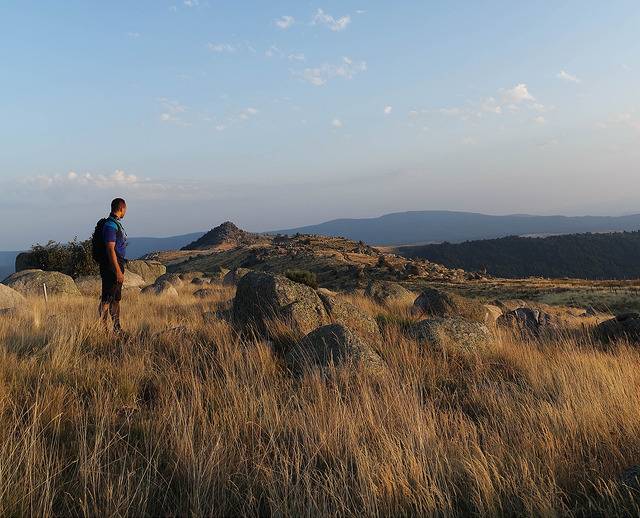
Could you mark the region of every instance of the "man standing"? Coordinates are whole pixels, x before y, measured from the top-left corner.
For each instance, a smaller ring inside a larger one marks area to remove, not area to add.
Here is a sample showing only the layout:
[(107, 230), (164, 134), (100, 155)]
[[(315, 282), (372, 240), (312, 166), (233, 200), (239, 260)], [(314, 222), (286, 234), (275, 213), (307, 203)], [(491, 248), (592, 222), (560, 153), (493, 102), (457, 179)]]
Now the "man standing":
[[(107, 220), (101, 220), (98, 225), (102, 224), (101, 235), (96, 236), (95, 239), (100, 239), (103, 246), (103, 254), (99, 254), (105, 259), (99, 262), (102, 285), (102, 290), (99, 310), (100, 318), (106, 323), (108, 316), (112, 318), (114, 331), (118, 333), (122, 331), (120, 323), (120, 304), (124, 279), (126, 249), (127, 243), (126, 234), (121, 222), (126, 213), (127, 207), (124, 199), (116, 198), (111, 203), (111, 212)], [(99, 233), (99, 226), (95, 231)]]

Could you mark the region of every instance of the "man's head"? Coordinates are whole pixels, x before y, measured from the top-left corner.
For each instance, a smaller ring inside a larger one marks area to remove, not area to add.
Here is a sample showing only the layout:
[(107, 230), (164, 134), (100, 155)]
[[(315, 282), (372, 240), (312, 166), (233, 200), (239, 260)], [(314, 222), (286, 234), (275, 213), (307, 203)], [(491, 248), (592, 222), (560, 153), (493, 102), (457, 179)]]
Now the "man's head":
[(125, 200), (121, 198), (115, 198), (111, 203), (111, 213), (115, 216), (120, 219), (124, 218), (127, 208)]

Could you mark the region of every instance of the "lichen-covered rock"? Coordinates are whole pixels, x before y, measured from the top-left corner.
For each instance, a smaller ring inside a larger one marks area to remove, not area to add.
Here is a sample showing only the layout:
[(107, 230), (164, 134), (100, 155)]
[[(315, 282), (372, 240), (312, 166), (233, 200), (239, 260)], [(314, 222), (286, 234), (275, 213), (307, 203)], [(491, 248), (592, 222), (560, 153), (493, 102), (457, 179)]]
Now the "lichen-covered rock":
[(499, 317), (502, 316), (503, 312), (500, 307), (490, 304), (485, 304), (484, 307), (486, 311), (484, 322), (487, 326), (491, 326), (491, 327), (495, 326)]
[(425, 316), (446, 318), (447, 317), (460, 317), (479, 322), (485, 322), (487, 311), (485, 307), (478, 301), (454, 294), (431, 288), (426, 288), (422, 292), (415, 300), (413, 306), (413, 311), (417, 314)]
[(233, 306), (233, 319), (236, 325), (242, 330), (252, 329), (260, 333), (266, 333), (268, 329), (268, 321), (275, 319), (281, 319), (287, 322), (299, 331), (305, 334), (328, 322), (329, 318), (323, 304), (315, 290), (305, 285), (294, 282), (282, 276), (259, 272), (250, 272), (241, 279), (238, 285)]
[(26, 300), (24, 296), (15, 290), (3, 284), (0, 284), (0, 311), (12, 310), (20, 306), (26, 302)]
[(370, 298), (381, 304), (387, 304), (394, 301), (403, 300), (408, 300), (414, 297), (412, 293), (401, 285), (397, 283), (389, 281), (382, 281), (374, 280), (369, 283), (365, 291), (365, 295)]
[(207, 285), (211, 283), (211, 279), (210, 278), (202, 277), (197, 277), (191, 280), (191, 284), (198, 286)]
[(170, 284), (175, 288), (183, 286), (183, 281), (178, 273), (166, 273), (155, 280), (155, 284), (166, 282)]
[(378, 343), (381, 339), (379, 328), (375, 319), (370, 315), (355, 305), (340, 299), (333, 295), (329, 295), (327, 290), (319, 289), (318, 294), (324, 305), (332, 322), (345, 325), (366, 339)]
[(80, 295), (78, 288), (71, 277), (62, 273), (53, 271), (33, 270), (23, 270), (13, 274), (4, 280), (3, 283), (24, 295), (31, 295), (42, 296), (44, 292), (43, 286), (46, 285), (48, 295), (55, 295), (76, 296)]
[(143, 279), (144, 285), (153, 284), (158, 278), (166, 273), (166, 266), (157, 261), (147, 260), (129, 260), (126, 265), (126, 271), (136, 274)]
[(236, 286), (242, 277), (252, 270), (245, 268), (237, 268), (226, 273), (223, 279), (223, 285), (230, 286)]
[(383, 372), (386, 366), (384, 361), (360, 335), (342, 324), (329, 324), (318, 328), (307, 335), (304, 339), (289, 350), (285, 357), (286, 363), (293, 372), (298, 375), (303, 373), (305, 369), (316, 367), (324, 370), (331, 365), (339, 366), (347, 364), (374, 374)]
[(191, 271), (187, 272), (182, 272), (176, 275), (178, 275), (178, 276), (183, 282), (188, 283), (192, 282), (194, 279), (199, 278), (205, 278), (206, 276), (207, 275), (203, 272), (199, 271)]
[(633, 312), (619, 315), (598, 325), (595, 330), (595, 335), (600, 339), (606, 341), (613, 341), (623, 339), (640, 344), (640, 314)]
[(491, 342), (491, 334), (487, 326), (481, 323), (471, 321), (458, 317), (451, 317), (447, 318), (437, 318), (427, 319), (419, 322), (414, 325), (411, 332), (415, 339), (435, 350), (443, 350), (448, 346), (457, 347), (464, 350), (475, 350), (484, 348)]
[(153, 295), (161, 297), (174, 298), (178, 298), (179, 294), (175, 288), (170, 282), (166, 281), (155, 282), (156, 283), (143, 289), (140, 293)]

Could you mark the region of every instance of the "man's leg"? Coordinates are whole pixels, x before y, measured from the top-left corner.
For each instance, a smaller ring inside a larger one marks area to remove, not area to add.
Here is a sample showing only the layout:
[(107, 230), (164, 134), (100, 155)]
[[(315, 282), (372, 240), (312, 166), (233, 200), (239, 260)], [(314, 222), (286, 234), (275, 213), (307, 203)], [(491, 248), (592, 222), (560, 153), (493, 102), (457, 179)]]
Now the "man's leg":
[(116, 300), (113, 300), (108, 307), (109, 307), (109, 313), (112, 319), (113, 323), (113, 327), (115, 332), (120, 332), (122, 329), (120, 323), (120, 301)]

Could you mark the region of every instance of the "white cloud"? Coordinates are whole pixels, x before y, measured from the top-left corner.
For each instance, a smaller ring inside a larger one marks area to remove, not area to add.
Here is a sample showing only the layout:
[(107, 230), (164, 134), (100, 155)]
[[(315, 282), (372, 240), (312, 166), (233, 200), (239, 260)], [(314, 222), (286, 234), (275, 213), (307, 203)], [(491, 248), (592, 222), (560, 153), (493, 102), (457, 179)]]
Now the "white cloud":
[(306, 61), (306, 58), (304, 53), (291, 53), (293, 54), (289, 54), (288, 59), (290, 61), (295, 61), (302, 62)]
[(537, 124), (542, 125), (546, 123), (546, 121), (545, 117), (541, 116), (538, 116), (534, 118), (534, 122)]
[(335, 117), (332, 121), (332, 126), (335, 128), (341, 128), (343, 127), (343, 123), (340, 119), (336, 118)]
[(526, 84), (521, 83), (510, 89), (503, 90), (503, 103), (508, 104), (516, 105), (523, 102), (527, 101), (534, 102), (535, 99), (529, 92)]
[(52, 175), (40, 175), (28, 178), (23, 183), (41, 190), (46, 190), (61, 187), (87, 186), (92, 188), (105, 189), (120, 187), (134, 187), (144, 182), (135, 175), (126, 173), (122, 170), (116, 170), (111, 175), (107, 175), (87, 173), (79, 174), (73, 171), (70, 172), (65, 175), (58, 174)]
[(337, 19), (330, 15), (326, 13), (321, 9), (318, 9), (312, 21), (313, 25), (323, 25), (329, 28), (331, 31), (338, 32), (345, 30), (351, 21), (351, 17), (347, 15)]
[(393, 107), (389, 105), (387, 106), (385, 106), (383, 111), (385, 115), (390, 115), (392, 113), (393, 109)]
[(207, 47), (211, 51), (217, 53), (232, 53), (236, 51), (236, 47), (228, 43), (208, 43)]
[(441, 108), (439, 111), (441, 114), (449, 116), (457, 116), (462, 115), (463, 112), (462, 109), (455, 107), (451, 107), (453, 108)]
[(193, 7), (197, 7), (199, 4), (199, 0), (184, 0), (183, 3), (186, 7), (192, 8)]
[(558, 78), (568, 82), (580, 83), (582, 81), (577, 77), (569, 73), (564, 70), (561, 70), (557, 75)]
[(181, 119), (181, 114), (186, 113), (186, 107), (177, 101), (166, 98), (160, 98), (159, 101), (162, 107), (162, 112), (159, 119), (163, 122), (167, 122), (182, 125), (189, 125)]
[(281, 29), (285, 30), (289, 28), (293, 25), (294, 25), (295, 21), (294, 17), (290, 16), (282, 16), (282, 17), (274, 21), (275, 25)]
[(226, 126), (222, 124), (220, 124), (215, 127), (216, 131), (222, 132), (223, 131), (226, 129)]
[(500, 115), (503, 111), (502, 107), (499, 105), (494, 97), (490, 97), (483, 100), (481, 104), (480, 109), (482, 112), (493, 113)]
[(284, 55), (282, 51), (275, 45), (272, 45), (265, 52), (265, 56), (269, 58), (276, 57), (281, 57)]
[(347, 79), (351, 79), (356, 75), (367, 70), (367, 65), (365, 61), (355, 62), (348, 57), (344, 57), (341, 64), (337, 65), (329, 64), (324, 64), (319, 67), (313, 68), (307, 68), (301, 73), (297, 74), (304, 80), (315, 86), (323, 86), (331, 79), (339, 77)]

